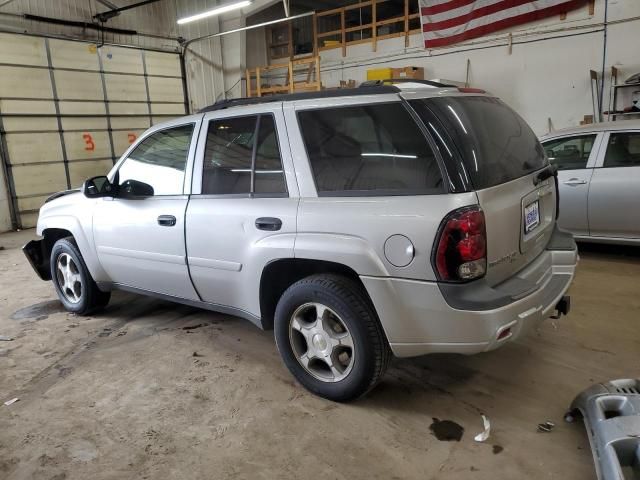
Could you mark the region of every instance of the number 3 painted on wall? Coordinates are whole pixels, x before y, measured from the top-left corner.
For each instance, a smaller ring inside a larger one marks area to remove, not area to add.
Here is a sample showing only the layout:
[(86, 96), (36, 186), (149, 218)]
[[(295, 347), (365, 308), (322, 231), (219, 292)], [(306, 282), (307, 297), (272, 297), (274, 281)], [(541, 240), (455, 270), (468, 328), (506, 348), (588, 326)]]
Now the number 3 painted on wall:
[(128, 136), (128, 140), (129, 144), (133, 144), (136, 141), (137, 137), (135, 134), (131, 133), (129, 133)]
[(83, 138), (85, 142), (85, 151), (94, 151), (95, 149), (95, 144), (92, 137), (89, 133), (83, 133)]

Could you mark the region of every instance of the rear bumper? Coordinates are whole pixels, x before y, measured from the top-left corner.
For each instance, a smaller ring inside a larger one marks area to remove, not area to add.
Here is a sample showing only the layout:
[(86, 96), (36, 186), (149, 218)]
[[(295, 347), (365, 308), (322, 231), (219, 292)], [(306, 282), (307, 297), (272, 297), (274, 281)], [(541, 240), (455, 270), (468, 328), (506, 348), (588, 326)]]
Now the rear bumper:
[(51, 280), (51, 276), (49, 264), (45, 257), (44, 240), (32, 240), (22, 247), (23, 252), (32, 267), (38, 276), (43, 280)]
[(572, 238), (561, 233), (550, 243), (549, 247), (533, 262), (511, 279), (495, 287), (476, 282), (455, 287), (462, 287), (453, 294), (437, 283), (393, 278), (361, 277), (373, 301), (394, 354), (400, 357), (418, 356), (430, 353), (449, 353), (472, 354), (493, 350), (524, 335), (556, 312), (558, 303), (563, 299), (573, 279), (578, 259), (577, 249)]

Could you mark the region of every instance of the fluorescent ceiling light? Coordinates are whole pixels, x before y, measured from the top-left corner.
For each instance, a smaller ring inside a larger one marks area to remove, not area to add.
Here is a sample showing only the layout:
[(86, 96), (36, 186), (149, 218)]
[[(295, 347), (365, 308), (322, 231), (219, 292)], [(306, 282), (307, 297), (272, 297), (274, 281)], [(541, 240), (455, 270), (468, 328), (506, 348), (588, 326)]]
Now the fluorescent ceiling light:
[(310, 11), (305, 13), (288, 17), (284, 17), (276, 20), (268, 21), (257, 24), (239, 28), (214, 34), (209, 35), (191, 40), (187, 43), (208, 38), (213, 38), (222, 36), (243, 31), (254, 29), (279, 23), (294, 20), (315, 14), (315, 11)]
[(198, 14), (176, 20), (178, 24), (183, 24), (199, 20), (234, 10), (242, 8), (249, 6), (253, 2), (250, 0), (241, 1), (219, 6), (215, 8)]
[(383, 157), (396, 158), (413, 159), (417, 159), (416, 155), (395, 154), (383, 153), (362, 153), (361, 156), (364, 157)]

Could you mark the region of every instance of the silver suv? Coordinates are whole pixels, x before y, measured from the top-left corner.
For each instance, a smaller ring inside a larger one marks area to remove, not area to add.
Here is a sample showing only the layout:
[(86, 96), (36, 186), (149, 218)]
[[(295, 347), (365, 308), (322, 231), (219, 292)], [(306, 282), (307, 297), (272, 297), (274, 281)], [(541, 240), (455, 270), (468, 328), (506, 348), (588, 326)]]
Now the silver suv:
[(401, 358), (443, 351), (467, 354), (489, 351), (519, 337), (544, 318), (569, 312), (567, 291), (574, 275), (578, 255), (572, 236), (557, 229), (557, 187), (554, 172), (532, 130), (511, 108), (483, 91), (410, 83), (230, 101), (210, 107), (197, 114), (152, 127), (126, 151), (107, 176), (92, 178), (79, 190), (53, 195), (41, 209), (36, 232), (42, 237), (23, 247), (40, 278), (52, 281), (62, 303), (69, 311), (85, 315), (108, 303), (111, 289), (126, 290), (244, 317), (264, 329), (274, 329), (277, 349), (291, 372), (308, 390), (332, 400), (345, 401), (365, 394), (379, 382), (392, 353)]

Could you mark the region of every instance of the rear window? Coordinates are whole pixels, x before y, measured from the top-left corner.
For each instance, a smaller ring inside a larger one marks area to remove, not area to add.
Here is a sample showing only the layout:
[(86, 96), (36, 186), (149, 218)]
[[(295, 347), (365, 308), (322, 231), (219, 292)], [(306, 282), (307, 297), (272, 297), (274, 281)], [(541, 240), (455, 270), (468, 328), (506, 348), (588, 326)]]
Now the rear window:
[(517, 113), (497, 98), (485, 97), (462, 96), (415, 100), (410, 103), (426, 123), (432, 111), (449, 133), (460, 152), (467, 173), (475, 189), (480, 190), (504, 183), (526, 175), (542, 168), (548, 164), (544, 151), (533, 131)]
[(342, 107), (301, 111), (297, 115), (319, 195), (403, 195), (437, 193), (443, 193), (442, 176), (434, 153), (422, 132), (405, 107), (398, 103)]

